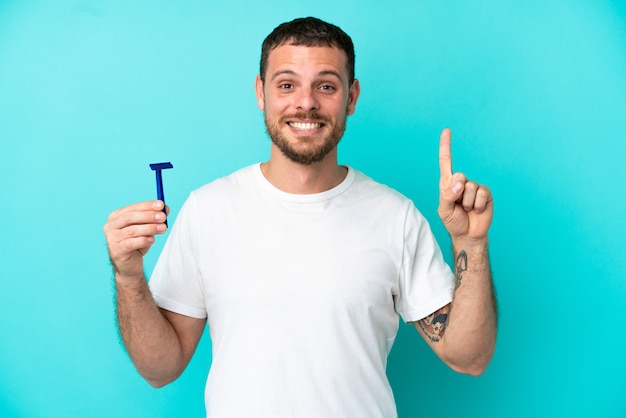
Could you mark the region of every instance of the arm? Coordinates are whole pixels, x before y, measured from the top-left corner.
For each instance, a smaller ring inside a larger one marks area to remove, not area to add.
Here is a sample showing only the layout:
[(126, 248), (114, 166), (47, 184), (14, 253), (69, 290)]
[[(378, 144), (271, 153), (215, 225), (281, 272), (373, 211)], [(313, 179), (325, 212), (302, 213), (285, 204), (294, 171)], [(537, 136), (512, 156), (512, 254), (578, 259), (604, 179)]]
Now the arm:
[(160, 387), (176, 379), (182, 372), (188, 363), (204, 330), (205, 320), (195, 319), (164, 310), (158, 308), (152, 296), (143, 273), (143, 258), (154, 242), (154, 236), (166, 232), (162, 201), (152, 201), (131, 205), (112, 213), (104, 227), (110, 258), (115, 272), (117, 316), (120, 333), (129, 354), (139, 373), (153, 386)]
[(455, 265), (455, 288), (453, 302), (428, 317), (414, 323), (416, 328), (442, 360), (457, 372), (478, 375), (485, 370), (493, 354), (495, 348), (497, 325), (497, 307), (489, 262), (487, 233), (493, 216), (493, 202), (490, 190), (485, 186), (468, 181), (462, 173), (452, 173), (450, 149), (450, 133), (447, 129), (442, 132), (440, 147), (440, 166), (441, 170), (439, 215), (451, 236), (453, 246)]
[(486, 244), (469, 243), (465, 245), (453, 244), (455, 255), (455, 289), (453, 302), (447, 305), (425, 318), (414, 323), (415, 327), (439, 357), (455, 371), (466, 374), (479, 375), (485, 370), (489, 363), (495, 348), (497, 325), (497, 309), (494, 289), (492, 283)]

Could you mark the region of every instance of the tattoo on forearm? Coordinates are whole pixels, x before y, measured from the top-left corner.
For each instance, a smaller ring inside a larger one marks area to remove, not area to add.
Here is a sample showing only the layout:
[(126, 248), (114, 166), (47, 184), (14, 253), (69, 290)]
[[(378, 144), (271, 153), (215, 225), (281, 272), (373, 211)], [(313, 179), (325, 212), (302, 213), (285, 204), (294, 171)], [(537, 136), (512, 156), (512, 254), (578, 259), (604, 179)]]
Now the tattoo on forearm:
[(467, 253), (463, 250), (461, 250), (458, 255), (456, 259), (455, 280), (455, 290), (459, 288), (461, 284), (462, 278), (463, 273), (468, 270), (468, 260)]
[(449, 305), (442, 308), (419, 321), (418, 322), (419, 327), (430, 341), (436, 343), (440, 341), (444, 334), (448, 321), (450, 307)]

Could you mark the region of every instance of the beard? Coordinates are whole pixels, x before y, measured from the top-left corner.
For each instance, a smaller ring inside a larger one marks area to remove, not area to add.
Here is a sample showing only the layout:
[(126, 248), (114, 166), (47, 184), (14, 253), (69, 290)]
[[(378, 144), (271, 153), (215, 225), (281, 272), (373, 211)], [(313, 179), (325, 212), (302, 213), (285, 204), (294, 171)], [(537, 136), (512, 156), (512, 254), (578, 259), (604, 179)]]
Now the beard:
[(338, 145), (345, 131), (347, 117), (345, 114), (343, 119), (339, 119), (330, 132), (323, 140), (322, 144), (315, 144), (316, 138), (310, 138), (306, 136), (296, 136), (297, 140), (295, 144), (291, 143), (281, 130), (289, 120), (300, 119), (309, 119), (322, 122), (326, 127), (330, 123), (329, 119), (315, 113), (296, 113), (298, 114), (289, 115), (282, 117), (276, 124), (269, 121), (266, 114), (264, 116), (267, 132), (273, 142), (287, 158), (293, 162), (304, 165), (310, 165), (321, 161)]

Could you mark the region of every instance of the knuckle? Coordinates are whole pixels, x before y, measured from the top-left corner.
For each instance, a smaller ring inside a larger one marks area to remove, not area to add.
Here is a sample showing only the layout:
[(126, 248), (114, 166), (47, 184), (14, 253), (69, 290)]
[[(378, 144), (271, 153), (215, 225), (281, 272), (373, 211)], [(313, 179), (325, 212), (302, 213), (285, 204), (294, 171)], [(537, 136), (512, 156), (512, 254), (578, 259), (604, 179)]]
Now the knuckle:
[(467, 181), (465, 186), (467, 190), (469, 190), (473, 192), (476, 192), (478, 189), (478, 185), (476, 182), (472, 181)]
[(141, 227), (138, 225), (133, 225), (135, 224), (131, 225), (130, 225), (124, 229), (124, 234), (127, 239), (137, 238), (138, 237), (142, 235)]
[(455, 172), (452, 177), (454, 182), (455, 181), (466, 183), (467, 182), (467, 178), (464, 173), (460, 172)]
[(139, 249), (145, 247), (144, 238), (142, 237), (134, 237), (125, 240), (120, 243), (120, 246), (122, 246), (124, 251), (124, 253), (129, 253)]

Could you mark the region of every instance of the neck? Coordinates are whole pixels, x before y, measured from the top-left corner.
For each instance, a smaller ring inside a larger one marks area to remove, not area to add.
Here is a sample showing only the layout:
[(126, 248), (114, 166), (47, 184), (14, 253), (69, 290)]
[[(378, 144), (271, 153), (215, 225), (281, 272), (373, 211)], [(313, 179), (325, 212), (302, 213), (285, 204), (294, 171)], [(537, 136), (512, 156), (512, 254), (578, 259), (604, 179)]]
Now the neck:
[(341, 183), (345, 178), (347, 174), (347, 168), (338, 165), (337, 160), (336, 150), (328, 154), (322, 161), (308, 165), (296, 163), (286, 158), (279, 150), (272, 148), (271, 156), (268, 162), (261, 164), (261, 170), (267, 180), (275, 187), (285, 192), (295, 194), (309, 194), (320, 193), (332, 189)]

